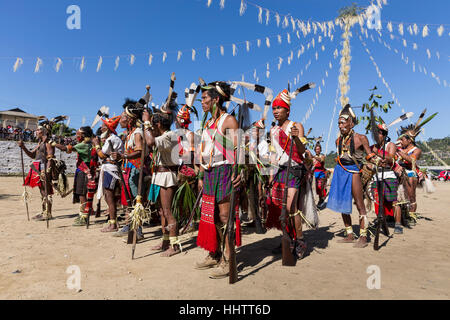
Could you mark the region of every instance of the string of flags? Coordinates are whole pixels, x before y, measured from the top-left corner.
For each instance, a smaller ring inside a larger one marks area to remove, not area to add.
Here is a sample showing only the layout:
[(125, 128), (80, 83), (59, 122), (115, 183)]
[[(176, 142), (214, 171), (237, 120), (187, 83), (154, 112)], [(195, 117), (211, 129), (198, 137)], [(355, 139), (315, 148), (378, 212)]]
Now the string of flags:
[[(331, 71), (333, 67), (332, 63), (333, 59), (330, 59), (329, 63), (327, 65), (328, 69), (327, 67), (324, 72), (324, 77), (322, 78), (320, 83), (316, 91), (315, 96), (312, 101), (304, 117), (301, 122), (303, 124), (309, 119), (311, 115), (314, 111), (314, 109), (319, 100), (319, 98), (322, 94), (323, 90), (321, 89), (326, 87), (326, 79), (327, 79), (329, 75), (329, 71)], [(339, 54), (334, 54), (334, 59), (336, 59), (338, 55)], [(337, 49), (336, 47), (335, 53), (337, 53)]]
[[(450, 84), (445, 80), (441, 80), (441, 78), (435, 73), (431, 71), (428, 71), (425, 67), (413, 60), (410, 60), (408, 56), (403, 52), (401, 52), (395, 48), (394, 49), (388, 44), (384, 41), (382, 41), (381, 37), (378, 37), (378, 42), (382, 44), (384, 47), (390, 51), (393, 51), (397, 56), (401, 57), (401, 59), (406, 65), (410, 64), (413, 72), (416, 72), (416, 70), (428, 76), (428, 75), (432, 77), (440, 86), (448, 87)], [(374, 38), (372, 41), (375, 42)]]
[(396, 105), (400, 107), (401, 107), (401, 105), (395, 95), (392, 91), (389, 85), (383, 76), (380, 69), (374, 59), (372, 55), (365, 42), (359, 34), (359, 38), (364, 48), (376, 70), (378, 76), (382, 81), (385, 86), (392, 97), (393, 101), (395, 101)]
[[(271, 48), (271, 40), (275, 38), (280, 46), (283, 42), (283, 38), (289, 45), (294, 40), (289, 32), (281, 34), (269, 35), (256, 39), (242, 41), (230, 44), (225, 44), (173, 51), (164, 51), (142, 54), (136, 54), (105, 56), (98, 56), (67, 57), (63, 58), (60, 57), (46, 58), (46, 60), (50, 60), (56, 73), (60, 71), (65, 61), (75, 61), (78, 69), (82, 73), (86, 68), (89, 60), (95, 60), (95, 71), (99, 72), (102, 68), (105, 59), (113, 59), (114, 63), (114, 71), (118, 70), (120, 64), (124, 59), (130, 66), (134, 66), (138, 57), (147, 59), (149, 66), (156, 62), (155, 58), (160, 57), (162, 63), (165, 63), (170, 54), (176, 56), (176, 62), (181, 61), (183, 56), (190, 56), (192, 61), (196, 61), (199, 52), (204, 52), (207, 59), (211, 59), (211, 53), (212, 49), (217, 49), (222, 57), (225, 55), (225, 47), (231, 47), (232, 56), (237, 56), (241, 46), (243, 51), (249, 52), (253, 48), (261, 48), (262, 38), (265, 42), (267, 48)], [(13, 72), (17, 72), (25, 63), (25, 59), (21, 57), (12, 58), (10, 57), (1, 57), (4, 59), (14, 59)], [(34, 71), (36, 73), (42, 71), (44, 64), (44, 58), (37, 57), (32, 59), (35, 66)], [(300, 35), (297, 34), (297, 38), (300, 40)]]
[(325, 154), (328, 154), (328, 147), (331, 135), (331, 132), (333, 125), (336, 112), (338, 103), (339, 88), (339, 84), (336, 89), (335, 101), (333, 111), (332, 117), (330, 122), (330, 126), (328, 131), (328, 135), (327, 139), (326, 144)]
[[(440, 37), (444, 36), (445, 29), (444, 25), (449, 26), (448, 24), (436, 24), (438, 25), (429, 24), (409, 23), (401, 22), (385, 21), (386, 29), (391, 33), (398, 32), (402, 37), (407, 31), (412, 36), (418, 36), (424, 38), (428, 37), (433, 30), (431, 29), (435, 29), (436, 34)], [(450, 32), (446, 35), (450, 36)]]
[[(253, 72), (253, 78), (257, 84), (260, 79), (257, 74), (257, 70), (261, 67), (265, 67), (265, 76), (269, 80), (271, 72), (270, 65), (275, 62), (277, 65), (276, 71), (280, 71), (284, 61), (288, 61), (287, 62), (290, 66), (295, 56), (298, 60), (307, 52), (313, 48), (318, 48), (315, 54), (316, 60), (318, 59), (318, 50), (325, 51), (326, 48), (323, 42), (324, 38), (320, 35), (316, 37), (311, 39), (308, 43), (299, 45), (290, 50), (289, 54), (281, 56), (276, 57), (269, 60), (257, 67), (245, 72), (240, 73), (244, 80), (244, 75)], [(299, 81), (299, 77), (303, 75), (303, 69), (308, 69), (311, 64), (311, 59), (305, 66), (299, 74), (295, 78), (294, 83), (295, 85)], [(333, 40), (333, 36), (330, 40), (332, 42)], [(293, 53), (296, 51), (296, 54)]]
[[(339, 24), (339, 20), (319, 21), (306, 21), (294, 17), (290, 14), (284, 15), (254, 3), (245, 0), (241, 0), (239, 8), (239, 16), (243, 16), (247, 11), (248, 6), (251, 6), (257, 9), (258, 13), (257, 17), (258, 23), (268, 25), (272, 18), (275, 22), (277, 27), (285, 28), (292, 27), (292, 31), (297, 33), (298, 38), (301, 31), (305, 37), (312, 32), (315, 34), (319, 31), (326, 35), (330, 35), (335, 30), (335, 25)], [(220, 0), (219, 6), (221, 10), (225, 8), (225, 0)], [(210, 8), (213, 0), (207, 0), (206, 4), (208, 8)]]

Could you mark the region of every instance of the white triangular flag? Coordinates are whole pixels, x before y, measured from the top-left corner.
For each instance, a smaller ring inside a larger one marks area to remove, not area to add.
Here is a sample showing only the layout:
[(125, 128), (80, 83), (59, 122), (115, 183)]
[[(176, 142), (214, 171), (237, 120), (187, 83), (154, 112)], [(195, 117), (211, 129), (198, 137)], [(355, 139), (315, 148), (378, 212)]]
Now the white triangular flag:
[(167, 53), (165, 52), (163, 52), (162, 60), (163, 62), (164, 63), (167, 57)]
[(80, 71), (82, 72), (84, 70), (85, 66), (85, 57), (82, 57), (82, 60), (80, 64)]
[(207, 3), (207, 7), (211, 7), (210, 6), (212, 2), (212, 0), (208, 0)]
[(18, 69), (23, 63), (23, 59), (21, 58), (17, 58), (15, 63), (13, 67), (13, 71), (16, 72)]
[(246, 4), (245, 2), (244, 4), (244, 0), (241, 0), (241, 3), (239, 12), (240, 16), (241, 16), (245, 13), (247, 5)]
[(151, 54), (149, 54), (149, 57), (148, 64), (151, 65), (153, 60), (153, 55)]
[(287, 16), (285, 16), (283, 20), (283, 22), (282, 27), (285, 28), (289, 25), (289, 22)]
[(295, 31), (295, 27), (296, 29), (295, 25), (295, 21), (293, 17), (291, 15), (290, 19), (293, 31)]
[(120, 58), (118, 55), (115, 60), (115, 66), (114, 71), (116, 71), (117, 70), (119, 66)]
[(135, 62), (135, 55), (131, 54), (130, 57), (130, 65), (133, 66)]
[(259, 39), (257, 39), (257, 47), (259, 48), (261, 44), (261, 40)]
[(270, 24), (269, 23), (270, 16), (270, 12), (267, 8), (266, 11), (266, 25)]
[(431, 53), (429, 49), (426, 50), (426, 52), (429, 60), (430, 58), (431, 60)]
[(221, 44), (220, 48), (220, 52), (223, 57), (224, 55), (224, 48)]
[(279, 57), (278, 70), (280, 70), (283, 60), (281, 57)]
[(246, 49), (248, 53), (250, 49), (250, 41), (246, 41)]
[(270, 47), (270, 41), (268, 37), (266, 37), (266, 45), (269, 49)]
[(210, 57), (210, 49), (208, 46), (206, 49), (206, 56), (208, 60)]
[(444, 28), (442, 24), (437, 30), (438, 36), (441, 37), (444, 31)]
[(267, 63), (266, 68), (266, 77), (269, 78), (270, 74), (269, 67), (269, 63)]
[(280, 24), (280, 17), (278, 13), (275, 14), (275, 15), (277, 26), (278, 28)]
[(412, 27), (410, 24), (408, 27), (408, 32), (411, 34), (409, 35), (413, 35), (413, 32)]
[(290, 45), (291, 41), (291, 38), (289, 33), (287, 33), (287, 41)]
[(262, 7), (258, 7), (258, 22), (262, 24)]
[(417, 35), (418, 33), (418, 28), (417, 24), (414, 24), (413, 27), (414, 34)]
[(429, 33), (428, 27), (429, 26), (425, 25), (422, 31), (422, 35), (423, 37), (427, 37)]
[(196, 52), (195, 49), (192, 49), (192, 61), (195, 61)]
[(56, 72), (60, 72), (59, 71), (62, 65), (62, 61), (61, 58), (58, 57), (56, 60), (58, 61), (56, 61), (55, 70)]
[(402, 24), (401, 22), (398, 26), (398, 28), (399, 34), (403, 36), (404, 34), (403, 22)]
[(96, 70), (96, 72), (99, 72), (101, 68), (103, 60), (103, 59), (100, 55), (98, 62)]
[(233, 56), (236, 56), (237, 50), (237, 48), (235, 44), (232, 44), (232, 52)]
[(417, 44), (415, 43), (413, 43), (413, 50), (417, 50), (418, 48)]
[(406, 47), (407, 47), (407, 44), (406, 39), (403, 39), (403, 46)]
[(177, 61), (179, 61), (180, 60), (182, 55), (182, 51), (178, 51), (177, 56)]
[(225, 4), (225, 0), (220, 0), (220, 8), (223, 9), (224, 9)]
[(281, 35), (277, 35), (278, 43), (281, 44), (282, 42), (282, 40)]

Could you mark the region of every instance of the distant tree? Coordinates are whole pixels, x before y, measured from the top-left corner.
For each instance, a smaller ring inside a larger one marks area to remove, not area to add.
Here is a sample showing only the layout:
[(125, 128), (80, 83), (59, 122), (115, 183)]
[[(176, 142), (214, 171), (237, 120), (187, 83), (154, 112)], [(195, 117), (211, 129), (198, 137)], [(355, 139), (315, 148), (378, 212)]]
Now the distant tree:
[[(366, 122), (367, 120), (367, 124), (365, 128), (366, 134), (368, 134), (369, 133), (371, 129), (370, 125), (370, 113), (372, 110), (376, 111), (376, 108), (377, 109), (385, 113), (386, 113), (391, 109), (394, 102), (390, 101), (384, 104), (382, 104), (375, 99), (382, 99), (381, 95), (374, 93), (377, 89), (376, 85), (375, 88), (368, 90), (372, 92), (369, 98), (369, 103), (366, 103), (362, 105), (362, 110), (363, 114), (365, 112), (369, 113), (369, 115), (367, 116), (363, 116), (359, 117), (359, 121)], [(375, 115), (375, 119), (377, 123), (380, 123), (380, 117)]]
[[(69, 137), (75, 135), (76, 131), (76, 129), (67, 127), (64, 123), (58, 123), (52, 126), (52, 135), (60, 136), (61, 135), (63, 137)], [(61, 127), (62, 125), (62, 129), (61, 131)]]
[(360, 7), (355, 3), (351, 4), (353, 5), (343, 7), (339, 9), (338, 13), (339, 13), (338, 19), (344, 19), (350, 17), (358, 16), (360, 14), (365, 11), (365, 8), (364, 7)]

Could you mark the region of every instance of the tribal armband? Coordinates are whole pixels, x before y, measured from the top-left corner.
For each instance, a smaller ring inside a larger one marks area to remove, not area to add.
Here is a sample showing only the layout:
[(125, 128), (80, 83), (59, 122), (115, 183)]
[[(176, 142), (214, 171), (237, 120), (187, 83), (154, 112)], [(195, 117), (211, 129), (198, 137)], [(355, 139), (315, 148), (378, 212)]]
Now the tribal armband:
[(366, 156), (366, 160), (369, 161), (371, 159), (375, 156), (377, 155), (374, 153), (370, 153), (370, 154)]

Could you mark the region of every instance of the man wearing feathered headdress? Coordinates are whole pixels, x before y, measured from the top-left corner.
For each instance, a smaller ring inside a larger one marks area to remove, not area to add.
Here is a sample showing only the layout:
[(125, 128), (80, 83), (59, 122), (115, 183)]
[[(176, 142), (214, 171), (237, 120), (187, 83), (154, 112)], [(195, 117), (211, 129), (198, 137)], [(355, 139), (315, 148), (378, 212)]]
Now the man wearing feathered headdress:
[[(233, 171), (232, 167), (235, 162), (237, 142), (237, 136), (235, 132), (238, 128), (237, 119), (227, 113), (223, 103), (231, 99), (230, 85), (224, 82), (216, 81), (202, 87), (202, 107), (205, 114), (205, 120), (208, 113), (212, 114), (211, 118), (203, 123), (203, 130), (201, 142), (201, 165), (198, 186), (203, 192), (201, 215), (197, 240), (197, 245), (210, 252), (205, 260), (196, 264), (196, 269), (208, 269), (219, 265), (209, 276), (214, 279), (227, 277), (229, 273), (229, 246), (228, 235), (223, 239), (224, 232), (230, 212), (230, 199), (233, 188), (238, 188), (242, 179), (239, 174), (235, 177), (232, 176)], [(236, 246), (241, 244), (238, 215), (236, 215)], [(224, 240), (226, 245), (225, 252), (222, 257), (221, 246)]]
[(291, 150), (291, 139), (294, 140), (291, 163), (291, 167), (287, 181), (288, 185), (287, 204), (287, 211), (290, 216), (294, 216), (294, 225), (292, 226), (286, 221), (288, 232), (291, 238), (294, 242), (294, 254), (301, 260), (306, 252), (307, 245), (302, 232), (302, 218), (301, 216), (303, 208), (301, 204), (300, 195), (301, 189), (305, 182), (306, 169), (304, 163), (304, 159), (303, 155), (305, 151), (306, 139), (304, 136), (304, 129), (302, 124), (289, 119), (291, 107), (291, 99), (295, 98), (297, 92), (291, 93), (286, 89), (279, 93), (272, 103), (272, 109), (274, 118), (277, 123), (270, 131), (271, 139), (271, 143), (275, 150), (273, 159), (271, 159), (272, 165), (279, 167), (278, 171), (270, 175), (269, 184), (272, 185), (272, 197), (269, 201), (269, 210), (266, 227), (271, 228), (275, 227), (281, 230), (280, 217), (285, 186), (284, 183)]
[(401, 127), (398, 142), (399, 147), (397, 150), (396, 154), (398, 158), (398, 164), (404, 168), (408, 176), (409, 182), (403, 184), (410, 202), (409, 211), (410, 216), (414, 219), (413, 223), (415, 224), (417, 207), (416, 198), (416, 190), (418, 182), (418, 175), (419, 171), (416, 162), (420, 159), (422, 151), (416, 146), (415, 139), (422, 131), (422, 127), (437, 115), (437, 113), (435, 113), (423, 121), (426, 112), (426, 108), (419, 117), (418, 121), (414, 124), (409, 125), (405, 127)]
[(166, 102), (159, 110), (154, 108), (154, 113), (152, 117), (146, 110), (143, 114), (145, 143), (154, 150), (153, 157), (153, 171), (151, 183), (157, 191), (153, 200), (158, 202), (159, 212), (161, 219), (162, 235), (162, 243), (151, 248), (154, 250), (162, 251), (161, 256), (166, 257), (170, 257), (181, 252), (181, 244), (178, 238), (178, 224), (172, 212), (172, 203), (177, 187), (178, 156), (177, 149), (178, 142), (176, 133), (170, 129), (174, 120), (177, 107), (176, 98), (177, 96), (172, 87)]
[(329, 192), (329, 197), (327, 207), (333, 211), (341, 213), (344, 222), (346, 235), (344, 239), (337, 241), (341, 243), (354, 243), (356, 240), (353, 231), (351, 218), (352, 208), (352, 198), (354, 198), (359, 215), (360, 225), (360, 236), (358, 242), (353, 245), (361, 249), (367, 246), (367, 233), (368, 223), (367, 214), (363, 199), (363, 190), (361, 180), (361, 169), (364, 153), (370, 154), (371, 152), (367, 136), (356, 133), (353, 129), (357, 122), (356, 116), (351, 106), (348, 104), (340, 111), (338, 123), (340, 132), (340, 136), (336, 141), (338, 155)]
[(73, 226), (86, 226), (88, 217), (88, 215), (92, 214), (92, 199), (87, 197), (88, 190), (95, 190), (95, 181), (96, 169), (98, 165), (98, 158), (96, 153), (92, 146), (92, 142), (91, 140), (94, 135), (90, 126), (83, 126), (78, 129), (76, 133), (77, 144), (73, 146), (71, 145), (63, 145), (55, 142), (51, 143), (57, 148), (68, 153), (76, 152), (77, 154), (76, 170), (74, 179), (73, 196), (73, 203), (80, 203), (80, 208), (79, 215), (75, 220)]
[(120, 196), (120, 175), (115, 162), (111, 157), (111, 153), (116, 152), (122, 154), (124, 151), (124, 145), (121, 139), (117, 135), (116, 129), (119, 123), (121, 116), (117, 116), (112, 118), (102, 119), (101, 134), (100, 139), (105, 142), (101, 143), (98, 137), (93, 138), (92, 142), (99, 158), (103, 160), (99, 177), (97, 196), (98, 202), (104, 194), (108, 207), (109, 219), (107, 225), (101, 229), (101, 232), (114, 232), (118, 230), (116, 200), (116, 196)]
[[(375, 169), (377, 172), (377, 180), (381, 181), (383, 178), (383, 205), (384, 215), (395, 217), (395, 229), (394, 233), (399, 234), (403, 233), (403, 229), (401, 225), (401, 214), (400, 207), (397, 206), (397, 194), (399, 182), (398, 178), (395, 172), (395, 158), (396, 148), (395, 144), (391, 142), (387, 142), (388, 127), (380, 117), (380, 123), (376, 124), (378, 129), (373, 130), (378, 137), (374, 137), (376, 142), (371, 148), (372, 153), (367, 156), (368, 159), (372, 159), (375, 165)], [(379, 197), (377, 183), (375, 180), (371, 186), (371, 190), (374, 197), (375, 207), (375, 212), (378, 216)], [(382, 167), (384, 168), (382, 173)]]
[[(126, 135), (125, 139), (124, 152), (112, 152), (111, 157), (114, 161), (123, 160), (122, 168), (125, 182), (125, 186), (122, 186), (122, 192), (121, 201), (122, 205), (127, 206), (127, 204), (125, 192), (127, 192), (131, 199), (135, 198), (138, 194), (139, 172), (142, 165), (141, 160), (141, 152), (143, 151), (144, 137), (142, 129), (139, 126), (144, 109), (138, 102), (127, 98), (123, 106), (124, 110), (120, 117), (119, 124), (121, 128), (126, 129)], [(119, 237), (126, 236), (130, 230), (130, 226), (128, 222), (122, 229), (112, 235)], [(143, 240), (142, 227), (137, 228), (137, 240)]]
[[(29, 186), (33, 188), (37, 186), (40, 190), (42, 202), (42, 212), (33, 217), (34, 220), (42, 221), (52, 218), (52, 200), (53, 190), (51, 180), (53, 167), (53, 163), (52, 159), (54, 159), (55, 149), (50, 143), (51, 127), (52, 129), (51, 123), (47, 120), (40, 123), (35, 133), (36, 138), (38, 139), (38, 146), (31, 151), (29, 151), (22, 140), (18, 142), (19, 147), (31, 158), (35, 160), (31, 163), (31, 168), (25, 180), (24, 186)], [(45, 199), (46, 193), (49, 198)], [(44, 171), (45, 167), (47, 168), (47, 172)]]

